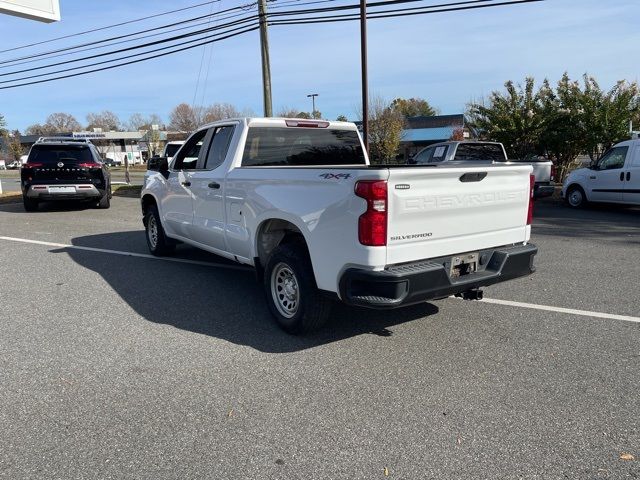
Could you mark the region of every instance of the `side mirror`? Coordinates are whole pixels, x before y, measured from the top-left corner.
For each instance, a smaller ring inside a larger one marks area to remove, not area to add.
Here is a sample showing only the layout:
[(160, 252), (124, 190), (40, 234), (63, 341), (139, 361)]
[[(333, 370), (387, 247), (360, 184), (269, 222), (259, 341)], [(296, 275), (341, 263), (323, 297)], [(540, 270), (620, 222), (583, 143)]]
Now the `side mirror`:
[(167, 157), (153, 157), (148, 160), (147, 166), (147, 170), (152, 171), (157, 171), (167, 177), (169, 170), (168, 161)]

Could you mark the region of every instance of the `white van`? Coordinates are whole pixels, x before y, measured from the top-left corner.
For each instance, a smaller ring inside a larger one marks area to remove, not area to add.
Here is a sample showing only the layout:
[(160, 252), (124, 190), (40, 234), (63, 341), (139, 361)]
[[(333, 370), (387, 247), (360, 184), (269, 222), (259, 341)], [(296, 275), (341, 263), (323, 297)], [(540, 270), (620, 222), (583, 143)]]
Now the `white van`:
[(570, 173), (563, 184), (562, 195), (568, 205), (574, 208), (580, 208), (591, 202), (619, 203), (623, 204), (640, 205), (640, 139), (634, 139), (617, 144), (609, 150), (593, 165), (588, 168), (577, 169)]

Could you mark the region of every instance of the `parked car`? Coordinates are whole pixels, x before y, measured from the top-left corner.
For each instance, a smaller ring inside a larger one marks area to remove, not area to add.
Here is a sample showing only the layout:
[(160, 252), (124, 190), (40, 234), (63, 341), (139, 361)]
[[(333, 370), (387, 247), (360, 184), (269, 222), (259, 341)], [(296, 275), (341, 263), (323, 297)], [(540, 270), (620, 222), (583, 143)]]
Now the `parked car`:
[(14, 160), (5, 165), (7, 169), (19, 169), (21, 166), (21, 162), (19, 161)]
[(111, 184), (110, 175), (95, 146), (88, 141), (71, 140), (64, 137), (43, 137), (34, 144), (29, 153), (27, 163), (21, 168), (21, 179), (24, 207), (26, 211), (36, 211), (40, 201), (75, 200), (90, 201), (94, 202), (98, 208), (109, 208), (111, 196)]
[(578, 208), (584, 207), (588, 202), (601, 202), (640, 205), (640, 138), (619, 143), (609, 150), (596, 162), (588, 168), (581, 168), (573, 171), (567, 176), (562, 189), (562, 196), (569, 207)]
[(550, 197), (555, 191), (554, 183), (556, 174), (555, 167), (551, 161), (540, 157), (534, 157), (521, 160), (509, 160), (503, 145), (497, 142), (477, 141), (451, 141), (434, 144), (423, 149), (410, 159), (410, 164), (428, 164), (444, 162), (472, 162), (500, 164), (526, 164), (532, 166), (535, 177), (535, 183), (534, 198)]
[(105, 158), (103, 158), (103, 163), (108, 166), (111, 167), (118, 167), (122, 165), (122, 161), (115, 159), (107, 157)]
[(141, 205), (148, 247), (153, 255), (169, 255), (180, 241), (255, 268), (262, 279), (270, 312), (282, 328), (293, 333), (320, 327), (328, 318), (332, 299), (363, 307), (389, 309), (457, 294), (468, 299), (482, 299), (481, 287), (528, 275), (534, 271), (533, 260), (538, 248), (529, 243), (532, 217), (533, 174), (529, 164), (469, 165), (430, 164), (414, 166), (370, 165), (354, 123), (296, 119), (248, 118), (207, 124), (192, 135), (169, 163), (165, 156), (149, 159), (149, 173), (142, 191)]

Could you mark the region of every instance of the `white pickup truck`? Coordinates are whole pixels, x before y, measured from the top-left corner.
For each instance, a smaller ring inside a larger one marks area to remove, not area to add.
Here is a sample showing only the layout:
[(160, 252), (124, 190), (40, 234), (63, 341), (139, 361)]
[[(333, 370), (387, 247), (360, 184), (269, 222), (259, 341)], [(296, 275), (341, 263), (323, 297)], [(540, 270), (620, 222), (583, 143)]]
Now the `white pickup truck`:
[(180, 241), (255, 268), (263, 282), (270, 311), (281, 327), (293, 333), (319, 328), (328, 317), (333, 299), (370, 308), (392, 308), (455, 295), (474, 300), (482, 297), (482, 287), (533, 273), (533, 260), (538, 248), (529, 243), (533, 206), (531, 165), (502, 165), (454, 166), (445, 165), (403, 166), (370, 165), (357, 130), (353, 123), (296, 119), (246, 118), (211, 123), (194, 132), (169, 163), (164, 156), (150, 160), (141, 199), (148, 246), (153, 255), (169, 255)]
[(421, 164), (447, 162), (467, 162), (495, 164), (514, 163), (532, 165), (535, 181), (534, 198), (541, 198), (553, 195), (555, 190), (554, 183), (556, 175), (556, 170), (552, 161), (542, 158), (529, 158), (521, 160), (509, 160), (504, 145), (498, 142), (480, 141), (451, 141), (437, 143), (423, 149), (409, 160), (409, 164)]

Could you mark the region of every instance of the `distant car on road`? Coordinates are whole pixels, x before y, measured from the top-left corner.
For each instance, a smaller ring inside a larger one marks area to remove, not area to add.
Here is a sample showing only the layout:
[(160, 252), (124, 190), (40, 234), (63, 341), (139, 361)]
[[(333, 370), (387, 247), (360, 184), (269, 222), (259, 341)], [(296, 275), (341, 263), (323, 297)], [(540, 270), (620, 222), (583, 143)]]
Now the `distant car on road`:
[(98, 208), (109, 208), (111, 196), (111, 183), (109, 171), (102, 161), (99, 153), (95, 146), (86, 140), (80, 141), (62, 137), (42, 137), (31, 148), (26, 164), (21, 168), (21, 179), (24, 207), (26, 211), (36, 211), (40, 201), (73, 200), (93, 201)]
[(479, 141), (449, 141), (431, 145), (423, 149), (410, 159), (409, 164), (435, 164), (443, 162), (468, 162), (494, 164), (528, 164), (532, 166), (535, 180), (534, 198), (550, 197), (554, 193), (555, 167), (551, 161), (543, 158), (529, 158), (522, 160), (509, 160), (503, 145), (497, 142)]
[(618, 203), (623, 204), (640, 205), (640, 139), (635, 139), (616, 144), (602, 156), (599, 160), (589, 167), (575, 170), (568, 175), (563, 185), (562, 196), (569, 207), (578, 208), (584, 207), (588, 202)]
[(21, 166), (21, 162), (19, 161), (15, 161), (15, 160), (11, 162), (7, 164), (6, 163), (6, 168), (9, 169), (19, 169)]

